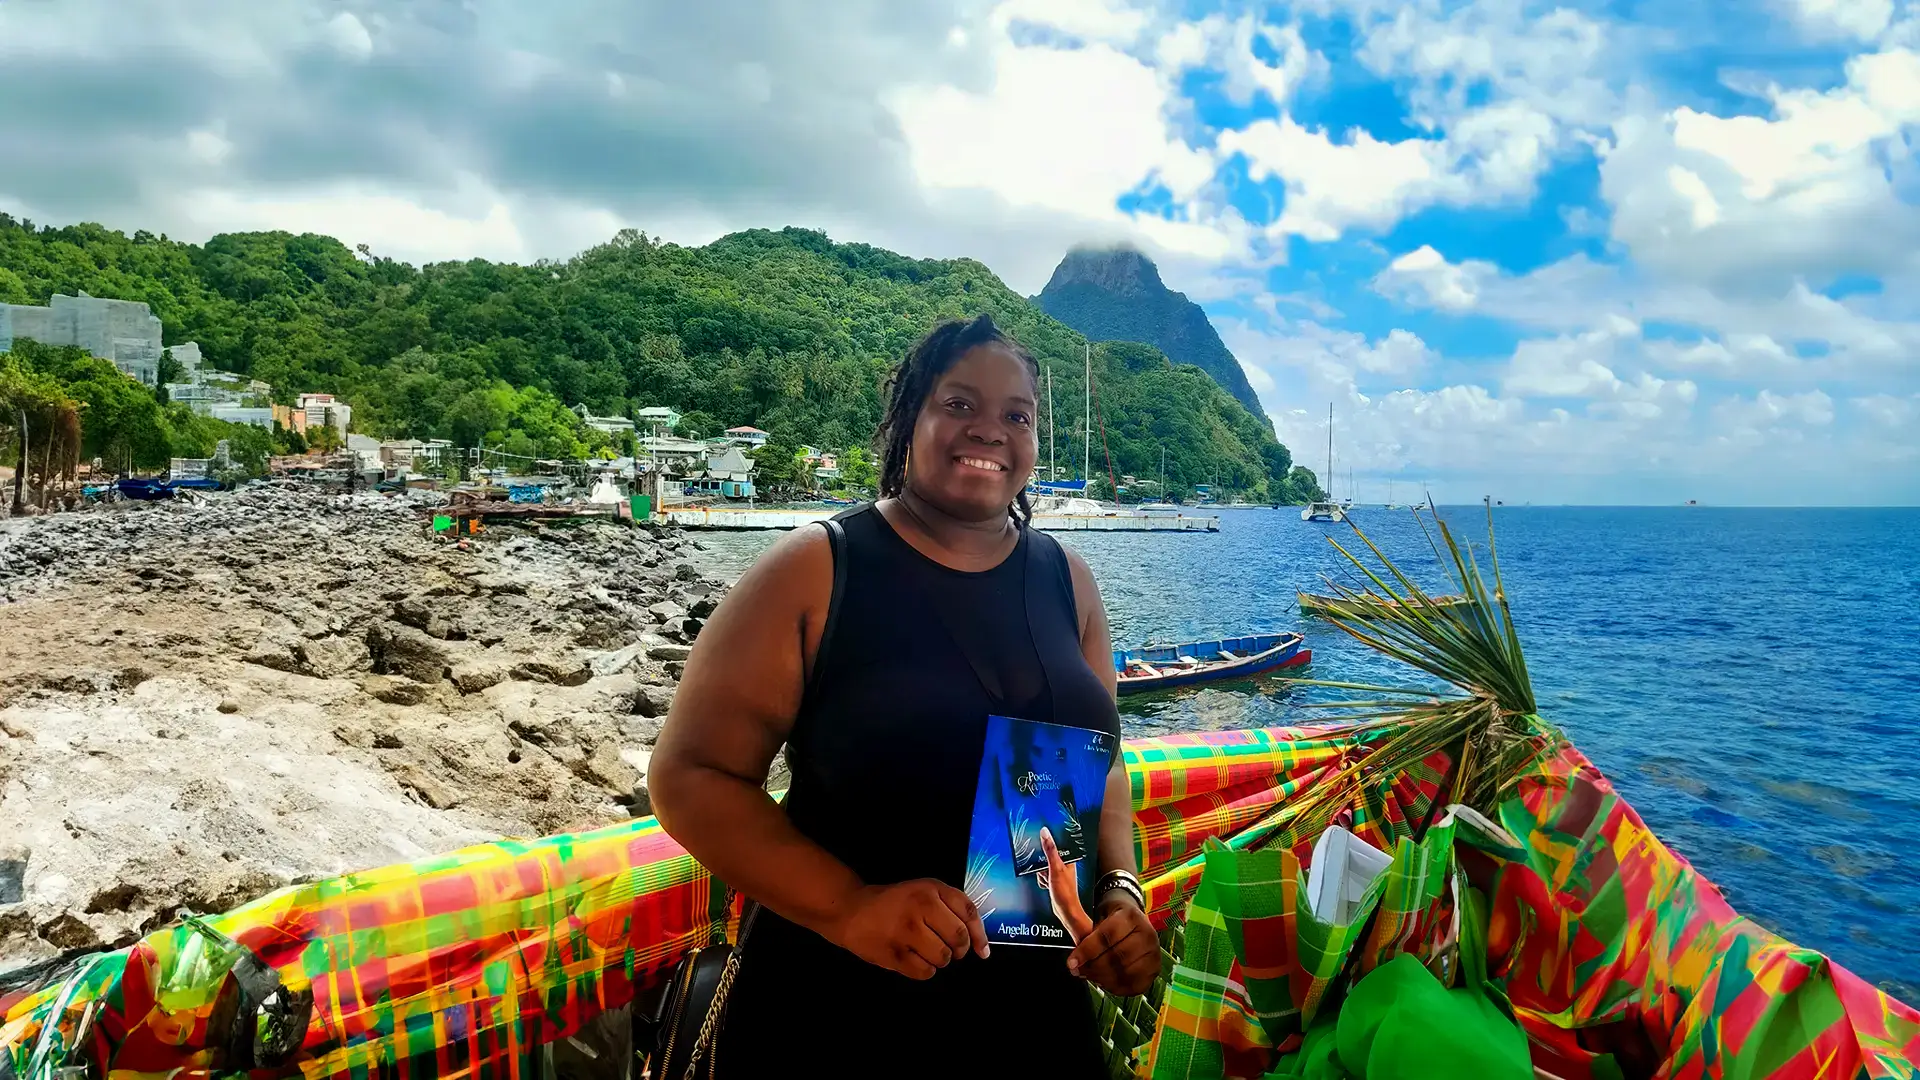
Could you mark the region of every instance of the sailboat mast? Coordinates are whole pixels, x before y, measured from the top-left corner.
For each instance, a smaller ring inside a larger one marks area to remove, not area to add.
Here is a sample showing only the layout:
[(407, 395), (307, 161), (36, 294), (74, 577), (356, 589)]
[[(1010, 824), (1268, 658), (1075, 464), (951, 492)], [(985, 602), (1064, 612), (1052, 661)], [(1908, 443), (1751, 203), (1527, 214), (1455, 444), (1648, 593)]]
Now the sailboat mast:
[(1051, 366), (1047, 370), (1047, 422), (1049, 437), (1049, 465), (1048, 478), (1049, 482), (1057, 480), (1057, 473), (1055, 469), (1055, 454), (1056, 432), (1054, 418), (1052, 387)]
[(1090, 341), (1086, 344), (1085, 359), (1085, 439), (1083, 449), (1083, 480), (1090, 482), (1091, 477), (1090, 468), (1091, 426), (1091, 386)]
[(1329, 407), (1327, 466), (1326, 474), (1327, 482), (1326, 496), (1331, 502), (1333, 495), (1331, 485), (1333, 481), (1332, 462), (1333, 438), (1333, 406), (1330, 402)]

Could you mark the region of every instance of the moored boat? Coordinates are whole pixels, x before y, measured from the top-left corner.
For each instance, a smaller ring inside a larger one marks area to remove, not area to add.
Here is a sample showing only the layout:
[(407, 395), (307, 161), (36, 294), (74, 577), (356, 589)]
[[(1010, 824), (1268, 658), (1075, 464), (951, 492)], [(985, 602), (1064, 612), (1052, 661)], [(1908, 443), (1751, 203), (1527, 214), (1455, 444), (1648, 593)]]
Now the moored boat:
[(1338, 523), (1346, 521), (1347, 517), (1346, 508), (1339, 503), (1327, 501), (1328, 502), (1310, 502), (1301, 512), (1302, 521), (1328, 521)]
[(1288, 633), (1231, 638), (1115, 651), (1114, 661), (1118, 679), (1118, 694), (1127, 695), (1200, 684), (1235, 680), (1308, 663), (1312, 657), (1300, 634)]

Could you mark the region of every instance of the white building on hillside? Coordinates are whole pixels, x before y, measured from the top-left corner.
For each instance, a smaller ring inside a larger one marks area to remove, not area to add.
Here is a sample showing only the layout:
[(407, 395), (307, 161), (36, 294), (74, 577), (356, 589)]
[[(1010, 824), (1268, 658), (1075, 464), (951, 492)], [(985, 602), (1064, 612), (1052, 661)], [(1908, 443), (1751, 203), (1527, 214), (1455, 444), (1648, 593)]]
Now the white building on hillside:
[(304, 429), (310, 431), (316, 427), (333, 427), (345, 439), (350, 424), (351, 406), (329, 394), (308, 393), (299, 395), (295, 407), (304, 414)]
[[(149, 386), (156, 385), (163, 348), (161, 322), (144, 302), (95, 298), (81, 291), (78, 296), (53, 295), (48, 306), (0, 304), (0, 352), (10, 351), (15, 338), (30, 339), (50, 346), (76, 346), (99, 358), (108, 360), (123, 372)], [(176, 347), (175, 359), (197, 368), (200, 358), (197, 345), (185, 343)]]

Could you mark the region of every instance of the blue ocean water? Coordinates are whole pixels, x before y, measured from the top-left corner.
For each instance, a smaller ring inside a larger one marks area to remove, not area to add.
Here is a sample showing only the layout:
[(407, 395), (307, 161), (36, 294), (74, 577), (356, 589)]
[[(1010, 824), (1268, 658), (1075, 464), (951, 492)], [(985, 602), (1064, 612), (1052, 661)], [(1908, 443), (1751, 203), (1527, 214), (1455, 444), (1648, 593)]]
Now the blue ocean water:
[[(1493, 516), (1500, 566), (1541, 712), (1568, 732), (1664, 840), (1720, 885), (1740, 912), (1912, 1002), (1920, 1002), (1920, 615), (1920, 509), (1495, 508)], [(1412, 675), (1298, 609), (1294, 595), (1332, 575), (1358, 583), (1351, 565), (1327, 539), (1354, 540), (1350, 528), (1301, 522), (1297, 510), (1224, 510), (1220, 534), (1057, 533), (1086, 557), (1102, 587), (1118, 647), (1267, 630), (1300, 630), (1314, 653), (1311, 678), (1397, 684)], [(1249, 686), (1195, 689), (1122, 702), (1128, 734), (1295, 724), (1327, 718), (1305, 704), (1332, 694), (1269, 680)], [(1412, 513), (1362, 509), (1355, 520), (1371, 539), (1429, 588), (1444, 586), (1439, 563)], [(1478, 506), (1440, 510), (1457, 535), (1485, 550), (1487, 512)], [(701, 542), (744, 564), (771, 538), (708, 535)]]

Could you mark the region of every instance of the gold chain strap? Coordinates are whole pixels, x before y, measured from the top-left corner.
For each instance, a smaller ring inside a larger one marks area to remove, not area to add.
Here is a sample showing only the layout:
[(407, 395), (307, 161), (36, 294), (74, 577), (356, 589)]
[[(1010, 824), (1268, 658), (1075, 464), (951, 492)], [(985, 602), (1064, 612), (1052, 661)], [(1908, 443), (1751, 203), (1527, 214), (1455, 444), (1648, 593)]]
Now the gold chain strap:
[(729, 956), (693, 1047), (683, 1076), (689, 1080), (697, 1075), (699, 1062), (714, 1040), (716, 1026), (725, 1009), (725, 1005), (740, 962), (740, 953), (737, 947)]

